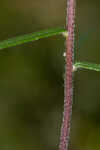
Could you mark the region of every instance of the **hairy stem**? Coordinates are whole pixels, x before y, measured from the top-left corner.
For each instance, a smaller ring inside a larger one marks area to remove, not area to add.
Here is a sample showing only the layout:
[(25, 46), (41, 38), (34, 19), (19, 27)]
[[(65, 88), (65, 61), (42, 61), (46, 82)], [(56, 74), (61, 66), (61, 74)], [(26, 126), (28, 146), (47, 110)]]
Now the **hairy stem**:
[(72, 84), (73, 78), (73, 71), (74, 55), (74, 35), (75, 19), (75, 0), (67, 0), (67, 22), (66, 29), (68, 32), (68, 38), (66, 40), (66, 64), (65, 81), (65, 93), (64, 106), (64, 110), (62, 126), (61, 133), (60, 144), (59, 149), (62, 150), (68, 150), (69, 139), (70, 129), (70, 123), (72, 110), (72, 106), (73, 90), (73, 82)]

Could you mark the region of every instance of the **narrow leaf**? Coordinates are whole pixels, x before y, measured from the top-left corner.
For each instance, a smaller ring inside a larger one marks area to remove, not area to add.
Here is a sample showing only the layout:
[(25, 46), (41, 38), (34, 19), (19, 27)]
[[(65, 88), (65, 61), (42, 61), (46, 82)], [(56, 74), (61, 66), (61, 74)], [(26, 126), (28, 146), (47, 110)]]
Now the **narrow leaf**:
[(100, 71), (100, 64), (96, 64), (85, 62), (76, 62), (74, 65), (74, 66), (76, 69), (79, 68), (87, 69), (95, 71)]
[(44, 38), (49, 37), (56, 35), (58, 35), (66, 31), (64, 28), (54, 28), (56, 29), (52, 29), (44, 30), (39, 32), (35, 32), (33, 33), (27, 34), (20, 36), (16, 37), (6, 40), (0, 42), (0, 50), (6, 48), (15, 46), (30, 42)]

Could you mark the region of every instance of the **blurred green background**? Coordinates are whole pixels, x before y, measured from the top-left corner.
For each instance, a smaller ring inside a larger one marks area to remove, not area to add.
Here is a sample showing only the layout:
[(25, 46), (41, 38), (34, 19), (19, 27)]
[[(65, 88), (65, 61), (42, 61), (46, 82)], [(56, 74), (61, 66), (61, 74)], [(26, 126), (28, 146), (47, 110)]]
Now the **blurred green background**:
[[(64, 68), (65, 62), (63, 57), (63, 53), (65, 49), (65, 41), (62, 36), (53, 36), (55, 37), (40, 40), (35, 42), (7, 49), (0, 51), (0, 150), (58, 150), (60, 130), (62, 119), (64, 92)], [(69, 149), (72, 150), (100, 150), (100, 73), (98, 72), (84, 70), (80, 70), (75, 73), (74, 82), (74, 91), (73, 112), (71, 130), (71, 137)], [(65, 27), (66, 4), (65, 0), (19, 0), (0, 0), (0, 41), (19, 35), (20, 35), (54, 27)], [(76, 43), (77, 59), (83, 61), (87, 61), (96, 63), (100, 63), (100, 0), (77, 0), (76, 21)]]

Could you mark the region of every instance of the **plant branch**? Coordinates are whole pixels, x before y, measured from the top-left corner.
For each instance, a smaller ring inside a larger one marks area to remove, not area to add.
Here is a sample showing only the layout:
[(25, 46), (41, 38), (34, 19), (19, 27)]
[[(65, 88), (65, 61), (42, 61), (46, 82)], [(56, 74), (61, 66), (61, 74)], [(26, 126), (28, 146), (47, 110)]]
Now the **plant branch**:
[(74, 56), (74, 35), (75, 19), (75, 0), (67, 0), (67, 19), (65, 19), (69, 22), (68, 23), (66, 27), (66, 31), (68, 28), (68, 38), (66, 40), (66, 66), (65, 70), (66, 68), (65, 79), (65, 93), (64, 106), (64, 110), (62, 126), (61, 133), (60, 144), (59, 149), (62, 150), (68, 150), (69, 141), (70, 129), (70, 124), (72, 111), (72, 107), (73, 91), (73, 82), (72, 84), (73, 78), (73, 72)]
[(28, 34), (16, 37), (6, 40), (0, 42), (0, 50), (4, 49), (5, 48), (11, 47), (19, 45), (30, 42), (38, 40), (43, 38), (50, 37), (56, 35), (62, 34), (63, 32), (63, 35), (66, 30), (63, 28), (54, 28), (56, 29), (51, 29), (45, 30), (38, 32)]
[(100, 71), (100, 64), (96, 64), (85, 62), (76, 62), (73, 67), (74, 67), (76, 71), (78, 68), (81, 68), (95, 71)]

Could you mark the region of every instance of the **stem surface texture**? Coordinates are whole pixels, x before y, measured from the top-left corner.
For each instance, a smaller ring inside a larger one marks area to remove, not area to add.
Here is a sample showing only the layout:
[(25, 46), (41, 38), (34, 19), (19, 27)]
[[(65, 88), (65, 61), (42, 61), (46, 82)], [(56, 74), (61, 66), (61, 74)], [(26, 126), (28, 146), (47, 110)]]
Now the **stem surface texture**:
[(66, 58), (65, 75), (65, 90), (64, 107), (63, 119), (61, 131), (60, 143), (59, 150), (68, 150), (69, 140), (70, 128), (70, 124), (72, 111), (72, 107), (73, 91), (73, 82), (72, 84), (73, 78), (73, 72), (74, 56), (74, 35), (75, 19), (75, 0), (67, 0), (67, 20), (66, 18), (67, 22), (66, 29), (68, 32), (68, 37), (66, 39)]

